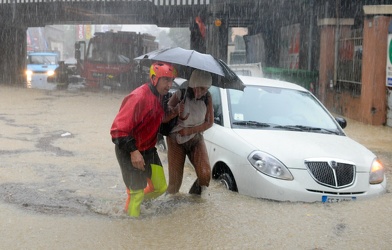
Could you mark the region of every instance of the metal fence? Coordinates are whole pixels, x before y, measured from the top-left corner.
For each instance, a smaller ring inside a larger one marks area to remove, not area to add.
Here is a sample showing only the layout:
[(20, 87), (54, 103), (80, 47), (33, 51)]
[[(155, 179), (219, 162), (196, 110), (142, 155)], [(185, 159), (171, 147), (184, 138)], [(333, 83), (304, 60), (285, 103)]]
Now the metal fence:
[(362, 65), (362, 53), (363, 49), (362, 45), (363, 41), (363, 29), (353, 29), (350, 33), (343, 37), (339, 40), (339, 44), (337, 71), (337, 84), (336, 86), (338, 91), (346, 91), (350, 92), (354, 96), (359, 96), (361, 93), (361, 87)]

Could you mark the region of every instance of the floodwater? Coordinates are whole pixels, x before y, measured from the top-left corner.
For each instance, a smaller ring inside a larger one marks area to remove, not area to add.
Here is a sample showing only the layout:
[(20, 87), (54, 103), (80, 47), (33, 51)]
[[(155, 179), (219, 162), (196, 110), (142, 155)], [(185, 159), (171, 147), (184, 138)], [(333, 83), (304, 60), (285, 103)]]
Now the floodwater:
[[(142, 216), (138, 219), (130, 219), (122, 211), (126, 196), (125, 189), (115, 155), (109, 132), (111, 124), (125, 93), (43, 90), (0, 86), (0, 238), (0, 249), (392, 249), (392, 219), (391, 215), (392, 197), (389, 186), (386, 194), (369, 200), (328, 204), (277, 202), (247, 197), (228, 191), (217, 182), (213, 181), (202, 197), (189, 196), (187, 192), (195, 179), (195, 174), (187, 165), (182, 188), (179, 195), (162, 197), (148, 205), (142, 206)], [(346, 133), (375, 152), (387, 167), (387, 177), (391, 180), (392, 154), (392, 128), (368, 126), (349, 119)], [(162, 162), (167, 166), (166, 155), (161, 151)]]

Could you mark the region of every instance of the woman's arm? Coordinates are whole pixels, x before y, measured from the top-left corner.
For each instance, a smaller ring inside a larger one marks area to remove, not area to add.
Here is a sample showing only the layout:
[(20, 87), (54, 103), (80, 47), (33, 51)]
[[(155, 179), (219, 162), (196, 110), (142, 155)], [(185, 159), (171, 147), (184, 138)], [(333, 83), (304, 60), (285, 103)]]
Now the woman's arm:
[(172, 95), (168, 102), (168, 111), (166, 112), (162, 121), (162, 123), (166, 123), (170, 121), (172, 119), (179, 115), (180, 112), (183, 112), (184, 108), (184, 104), (182, 100), (180, 103), (180, 100), (177, 95), (177, 93), (176, 93)]

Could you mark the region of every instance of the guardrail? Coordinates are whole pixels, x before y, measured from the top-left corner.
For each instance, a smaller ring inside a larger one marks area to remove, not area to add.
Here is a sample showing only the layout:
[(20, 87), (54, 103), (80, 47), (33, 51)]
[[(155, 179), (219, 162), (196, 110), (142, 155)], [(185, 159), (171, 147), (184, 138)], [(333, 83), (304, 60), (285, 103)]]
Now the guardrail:
[(200, 5), (209, 5), (211, 0), (0, 0), (0, 4), (14, 4), (35, 3), (45, 3), (66, 2), (68, 3), (73, 2), (150, 2), (158, 6), (179, 6)]

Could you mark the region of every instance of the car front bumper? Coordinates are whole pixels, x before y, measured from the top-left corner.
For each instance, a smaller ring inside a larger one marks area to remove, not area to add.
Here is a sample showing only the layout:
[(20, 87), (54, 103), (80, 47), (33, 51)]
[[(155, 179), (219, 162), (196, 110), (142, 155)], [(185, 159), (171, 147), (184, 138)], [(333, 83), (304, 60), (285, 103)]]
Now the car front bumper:
[(239, 194), (242, 194), (254, 197), (280, 201), (307, 202), (324, 202), (332, 199), (327, 198), (335, 198), (336, 201), (343, 200), (359, 200), (374, 197), (382, 194), (386, 192), (387, 181), (385, 177), (383, 183), (372, 185), (369, 184), (369, 173), (356, 173), (356, 179), (351, 186), (343, 188), (332, 188), (318, 184), (310, 175), (306, 169), (290, 169), (290, 172), (294, 175), (294, 180), (291, 181), (274, 178), (263, 174), (255, 170), (253, 171), (247, 171), (248, 174), (241, 173), (241, 177), (235, 177)]

